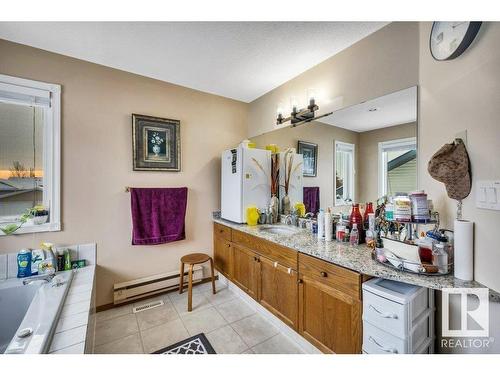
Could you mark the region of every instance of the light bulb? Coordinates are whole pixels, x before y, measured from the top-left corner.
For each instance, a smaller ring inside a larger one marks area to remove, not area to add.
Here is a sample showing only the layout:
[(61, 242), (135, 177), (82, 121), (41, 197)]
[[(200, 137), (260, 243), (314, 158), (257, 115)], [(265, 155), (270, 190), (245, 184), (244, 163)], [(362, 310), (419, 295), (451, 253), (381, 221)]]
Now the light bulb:
[(316, 90), (312, 88), (311, 88), (307, 90), (307, 98), (308, 102), (310, 102), (316, 100)]
[(283, 109), (284, 107), (282, 102), (279, 102), (276, 111), (277, 116), (278, 115), (283, 115), (284, 109)]
[(291, 98), (290, 96), (290, 105), (292, 109), (292, 112), (297, 112), (298, 110), (298, 101), (296, 96), (292, 96)]

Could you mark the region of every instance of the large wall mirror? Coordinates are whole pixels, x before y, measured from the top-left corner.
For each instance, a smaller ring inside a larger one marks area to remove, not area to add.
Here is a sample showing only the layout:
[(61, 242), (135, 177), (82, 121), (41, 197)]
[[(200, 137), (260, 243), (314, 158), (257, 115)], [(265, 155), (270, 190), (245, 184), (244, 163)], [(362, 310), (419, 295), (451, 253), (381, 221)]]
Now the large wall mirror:
[(410, 192), (417, 189), (417, 87), (414, 86), (335, 111), (331, 115), (294, 127), (281, 128), (252, 138), (257, 147), (264, 147), (269, 144), (276, 144), (283, 150), (289, 148), (298, 148), (299, 142), (317, 146), (315, 156), (316, 174), (312, 176), (304, 174), (303, 183), (304, 187), (319, 187), (321, 208), (334, 207), (339, 211), (355, 202), (359, 203), (374, 202), (383, 195), (393, 195), (397, 192)]

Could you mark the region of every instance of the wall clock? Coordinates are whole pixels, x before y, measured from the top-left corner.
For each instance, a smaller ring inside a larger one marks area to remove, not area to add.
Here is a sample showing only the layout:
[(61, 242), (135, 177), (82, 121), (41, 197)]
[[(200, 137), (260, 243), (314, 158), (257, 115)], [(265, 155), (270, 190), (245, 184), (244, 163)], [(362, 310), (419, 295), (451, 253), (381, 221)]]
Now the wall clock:
[(462, 54), (470, 45), (478, 33), (481, 26), (482, 22), (456, 21), (458, 22), (434, 22), (432, 28), (430, 38), (430, 51), (435, 60), (441, 61), (454, 59)]

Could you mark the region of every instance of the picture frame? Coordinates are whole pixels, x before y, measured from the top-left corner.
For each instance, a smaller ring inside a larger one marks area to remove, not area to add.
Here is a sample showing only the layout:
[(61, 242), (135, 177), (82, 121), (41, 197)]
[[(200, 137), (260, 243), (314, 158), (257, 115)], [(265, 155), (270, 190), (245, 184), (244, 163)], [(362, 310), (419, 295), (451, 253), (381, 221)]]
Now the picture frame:
[(297, 153), (303, 155), (303, 177), (317, 177), (317, 165), (318, 149), (318, 145), (313, 143), (302, 141), (298, 141)]
[(181, 170), (180, 120), (162, 118), (137, 114), (132, 114), (133, 171), (170, 171), (177, 172)]

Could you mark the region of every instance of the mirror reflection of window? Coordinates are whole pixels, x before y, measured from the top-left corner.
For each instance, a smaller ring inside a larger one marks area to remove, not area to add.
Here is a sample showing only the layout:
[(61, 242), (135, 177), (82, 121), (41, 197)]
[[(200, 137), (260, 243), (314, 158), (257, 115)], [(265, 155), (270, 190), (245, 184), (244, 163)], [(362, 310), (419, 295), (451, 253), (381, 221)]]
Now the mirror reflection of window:
[(379, 142), (379, 196), (387, 195), (394, 196), (397, 192), (408, 193), (417, 189), (417, 155), (416, 138), (401, 139), (383, 142)]
[(14, 221), (28, 209), (38, 205), (43, 205), (43, 135), (44, 109), (40, 107), (0, 102), (0, 223), (10, 223)]
[(343, 205), (347, 205), (352, 203), (354, 199), (354, 144), (335, 141), (335, 206)]

